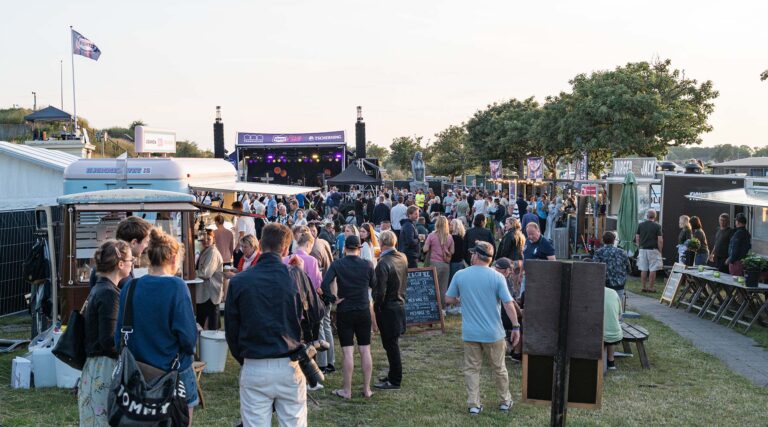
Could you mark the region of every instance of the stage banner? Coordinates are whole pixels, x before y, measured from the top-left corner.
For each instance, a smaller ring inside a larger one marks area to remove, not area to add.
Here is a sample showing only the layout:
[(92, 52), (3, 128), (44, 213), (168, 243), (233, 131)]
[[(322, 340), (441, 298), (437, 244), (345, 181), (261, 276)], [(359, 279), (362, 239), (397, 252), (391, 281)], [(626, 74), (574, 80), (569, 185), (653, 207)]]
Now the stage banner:
[(528, 173), (527, 175), (528, 179), (543, 179), (543, 157), (528, 157), (527, 160), (527, 167)]
[(279, 134), (267, 133), (254, 133), (238, 132), (237, 137), (237, 145), (263, 144), (275, 144), (298, 143), (328, 143), (332, 142), (345, 143), (345, 131), (332, 131), (330, 132), (306, 133), (283, 133)]
[(501, 180), (502, 178), (502, 160), (490, 160), (490, 179), (493, 180)]
[(575, 173), (574, 180), (588, 180), (588, 154), (584, 153), (582, 157), (576, 159), (575, 164), (576, 162), (575, 169)]

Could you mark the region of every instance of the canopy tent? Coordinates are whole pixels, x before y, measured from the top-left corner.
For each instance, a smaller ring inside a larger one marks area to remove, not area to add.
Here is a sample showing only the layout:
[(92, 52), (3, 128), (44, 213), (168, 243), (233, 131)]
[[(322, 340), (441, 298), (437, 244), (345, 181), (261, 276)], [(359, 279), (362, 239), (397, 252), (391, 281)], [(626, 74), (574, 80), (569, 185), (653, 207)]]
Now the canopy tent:
[(321, 189), (317, 187), (291, 186), (287, 185), (269, 184), (250, 182), (244, 182), (238, 181), (236, 182), (228, 182), (192, 184), (189, 186), (193, 190), (201, 191), (224, 192), (247, 192), (261, 194), (267, 194), (289, 196), (293, 196), (299, 194), (305, 194)]
[(42, 122), (65, 121), (72, 121), (72, 116), (68, 113), (52, 106), (50, 106), (35, 112), (24, 117), (26, 121), (35, 122)]
[(382, 180), (370, 176), (366, 174), (355, 165), (351, 163), (347, 168), (338, 175), (327, 180), (328, 185), (382, 185)]

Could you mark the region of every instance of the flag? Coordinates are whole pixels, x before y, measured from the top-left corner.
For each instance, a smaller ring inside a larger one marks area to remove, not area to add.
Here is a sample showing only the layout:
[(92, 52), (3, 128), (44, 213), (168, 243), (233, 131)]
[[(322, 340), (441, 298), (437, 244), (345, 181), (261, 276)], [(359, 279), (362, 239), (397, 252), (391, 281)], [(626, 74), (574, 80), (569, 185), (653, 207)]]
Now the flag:
[(71, 30), (72, 32), (72, 43), (73, 53), (79, 55), (95, 60), (99, 59), (101, 52), (97, 46), (92, 42), (88, 39), (83, 36), (75, 30)]
[(493, 180), (501, 180), (502, 178), (502, 168), (501, 170), (502, 161), (500, 160), (490, 160), (490, 179)]

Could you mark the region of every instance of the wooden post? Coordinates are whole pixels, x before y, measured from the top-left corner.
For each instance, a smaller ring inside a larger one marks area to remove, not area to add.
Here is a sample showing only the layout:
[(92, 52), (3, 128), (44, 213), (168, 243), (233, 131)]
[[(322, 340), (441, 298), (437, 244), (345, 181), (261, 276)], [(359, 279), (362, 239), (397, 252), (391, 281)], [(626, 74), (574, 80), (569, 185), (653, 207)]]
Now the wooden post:
[(560, 427), (565, 426), (566, 422), (568, 394), (569, 365), (568, 346), (568, 331), (570, 304), (570, 299), (571, 271), (572, 265), (569, 263), (562, 263), (561, 268), (559, 322), (557, 351), (554, 358), (554, 366), (552, 390), (551, 420), (550, 425), (553, 427)]

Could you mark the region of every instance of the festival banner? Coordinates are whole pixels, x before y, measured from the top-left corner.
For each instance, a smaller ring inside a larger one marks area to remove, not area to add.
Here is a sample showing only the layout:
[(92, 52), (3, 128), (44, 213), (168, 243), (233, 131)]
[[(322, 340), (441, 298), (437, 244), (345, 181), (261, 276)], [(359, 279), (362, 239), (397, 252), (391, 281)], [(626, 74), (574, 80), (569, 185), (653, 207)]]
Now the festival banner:
[(588, 154), (585, 152), (581, 158), (577, 158), (575, 162), (575, 173), (574, 180), (588, 180)]
[(99, 48), (92, 42), (86, 38), (76, 31), (72, 29), (71, 31), (72, 41), (72, 45), (73, 53), (79, 55), (92, 59), (97, 61), (99, 59), (101, 52)]
[(501, 180), (502, 178), (502, 160), (490, 160), (490, 179), (493, 180)]
[(345, 131), (332, 131), (330, 132), (306, 133), (283, 133), (279, 134), (267, 133), (254, 133), (238, 132), (237, 137), (237, 145), (265, 144), (309, 143), (345, 143)]
[(532, 180), (543, 179), (543, 157), (528, 157), (527, 160), (527, 178)]

